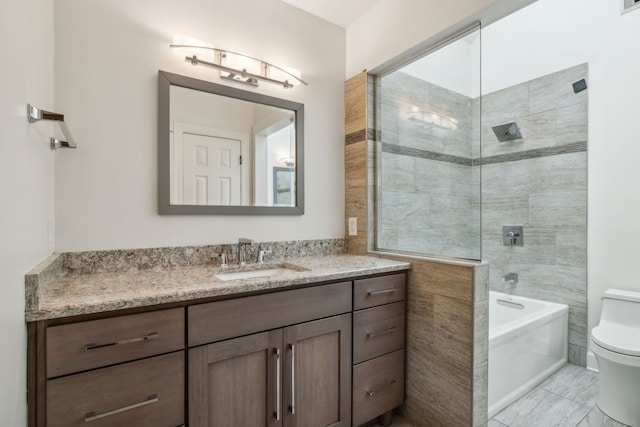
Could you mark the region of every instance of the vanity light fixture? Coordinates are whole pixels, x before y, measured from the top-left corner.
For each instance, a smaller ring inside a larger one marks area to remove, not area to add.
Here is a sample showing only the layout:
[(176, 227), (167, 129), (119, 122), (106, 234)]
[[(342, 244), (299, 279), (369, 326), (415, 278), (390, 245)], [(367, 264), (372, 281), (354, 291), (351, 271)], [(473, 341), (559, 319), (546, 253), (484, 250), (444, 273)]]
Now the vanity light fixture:
[(308, 85), (300, 76), (300, 72), (289, 67), (277, 66), (251, 56), (223, 49), (215, 48), (210, 44), (181, 36), (174, 36), (174, 43), (170, 44), (171, 48), (185, 57), (185, 61), (195, 66), (199, 65), (219, 70), (220, 77), (257, 87), (260, 81), (280, 85), (287, 89), (301, 84)]

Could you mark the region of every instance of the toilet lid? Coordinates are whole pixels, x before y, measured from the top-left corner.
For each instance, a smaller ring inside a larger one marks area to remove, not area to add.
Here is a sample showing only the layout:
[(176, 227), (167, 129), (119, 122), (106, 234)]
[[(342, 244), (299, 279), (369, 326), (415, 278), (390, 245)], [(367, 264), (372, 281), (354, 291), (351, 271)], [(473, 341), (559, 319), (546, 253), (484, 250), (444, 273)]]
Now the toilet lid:
[(640, 356), (640, 328), (627, 326), (618, 324), (605, 323), (595, 327), (592, 331), (591, 336), (593, 341), (600, 346), (611, 351), (627, 355), (636, 356)]

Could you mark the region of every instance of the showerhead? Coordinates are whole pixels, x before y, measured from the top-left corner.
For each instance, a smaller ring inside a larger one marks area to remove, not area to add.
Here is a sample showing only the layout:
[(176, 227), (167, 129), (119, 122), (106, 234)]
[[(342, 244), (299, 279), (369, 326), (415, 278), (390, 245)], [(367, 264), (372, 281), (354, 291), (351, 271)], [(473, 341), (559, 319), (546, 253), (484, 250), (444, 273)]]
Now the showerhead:
[(492, 129), (497, 138), (499, 142), (504, 142), (522, 139), (522, 135), (518, 127), (515, 122), (509, 123), (492, 127)]

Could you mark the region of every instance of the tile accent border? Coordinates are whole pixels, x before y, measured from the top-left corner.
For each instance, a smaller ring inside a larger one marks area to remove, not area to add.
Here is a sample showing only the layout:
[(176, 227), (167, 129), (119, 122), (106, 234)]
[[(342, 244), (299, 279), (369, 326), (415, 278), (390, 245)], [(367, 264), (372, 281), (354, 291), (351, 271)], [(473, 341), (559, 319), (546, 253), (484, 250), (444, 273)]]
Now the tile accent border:
[(538, 158), (570, 153), (583, 152), (587, 152), (587, 141), (583, 141), (574, 143), (544, 148), (523, 151), (473, 159), (445, 154), (387, 143), (381, 142), (382, 151), (387, 153), (403, 155), (414, 157), (468, 166), (486, 165)]
[(472, 166), (474, 161), (473, 159), (450, 155), (424, 150), (392, 144), (382, 142), (382, 152), (409, 156), (412, 157), (421, 158), (456, 164), (467, 166)]
[(376, 140), (375, 136), (376, 134), (375, 130), (371, 128), (367, 128), (366, 130), (364, 129), (350, 133), (345, 136), (345, 145), (347, 145), (359, 142), (366, 140), (372, 141)]
[(579, 142), (556, 146), (511, 153), (486, 157), (473, 160), (473, 165), (484, 165), (530, 159), (570, 153), (583, 152), (587, 152), (587, 142), (584, 141)]
[(345, 145), (347, 145), (359, 142), (365, 140), (366, 136), (367, 133), (365, 129), (361, 129), (361, 130), (351, 133), (345, 136)]

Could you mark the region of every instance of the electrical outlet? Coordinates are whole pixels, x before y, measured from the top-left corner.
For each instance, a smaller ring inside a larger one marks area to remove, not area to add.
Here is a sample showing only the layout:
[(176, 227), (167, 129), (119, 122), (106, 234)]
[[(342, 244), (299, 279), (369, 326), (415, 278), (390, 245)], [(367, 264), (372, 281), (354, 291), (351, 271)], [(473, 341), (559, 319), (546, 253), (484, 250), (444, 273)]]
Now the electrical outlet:
[(348, 232), (349, 236), (357, 236), (357, 217), (349, 217), (348, 220)]

